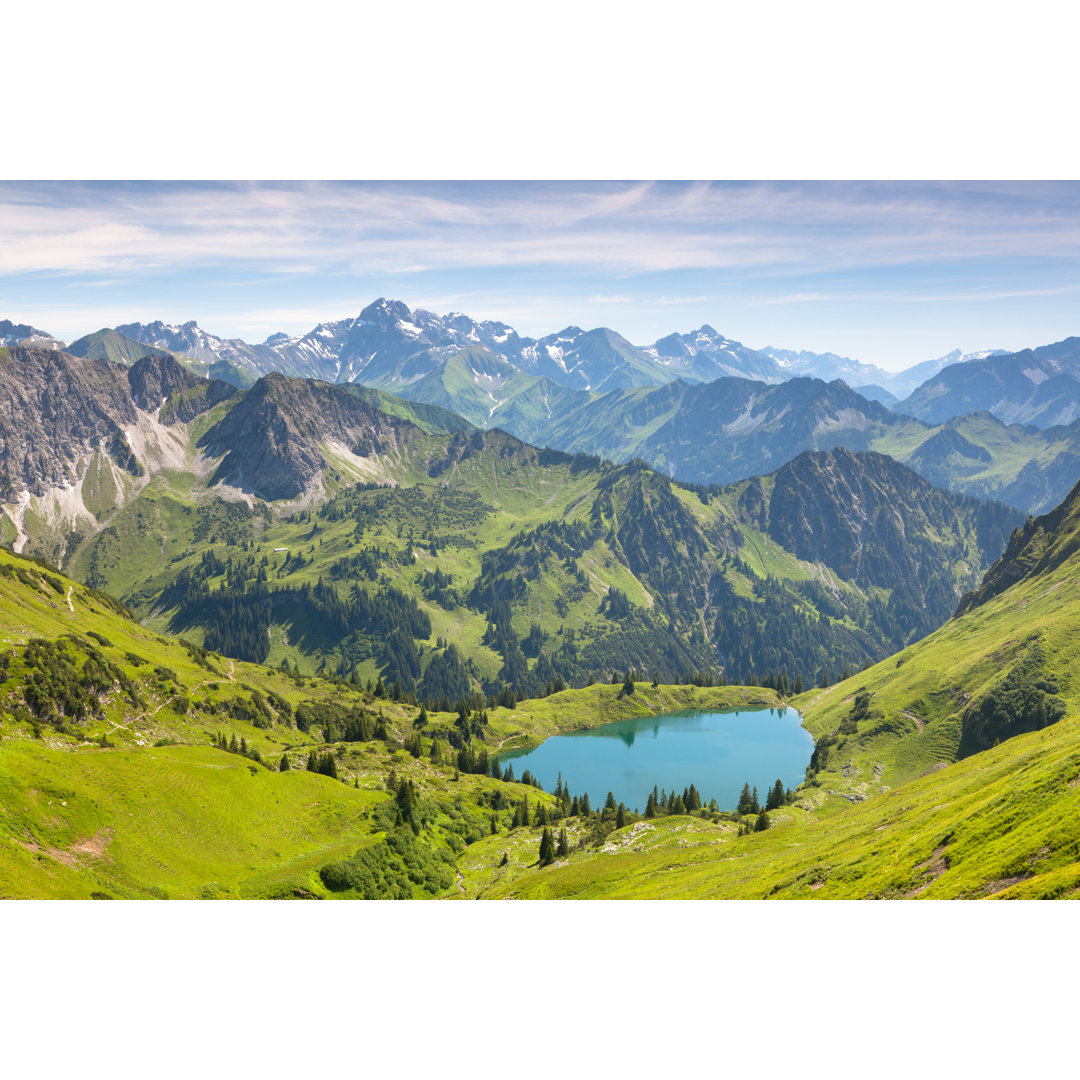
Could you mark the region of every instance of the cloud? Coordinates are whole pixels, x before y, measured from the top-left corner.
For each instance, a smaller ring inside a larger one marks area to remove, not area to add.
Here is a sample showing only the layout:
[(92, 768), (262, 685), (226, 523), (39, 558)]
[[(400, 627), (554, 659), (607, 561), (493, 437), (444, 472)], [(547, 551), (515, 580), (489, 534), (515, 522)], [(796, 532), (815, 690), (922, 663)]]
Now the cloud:
[(125, 273), (185, 268), (243, 266), (293, 274), (417, 274), (432, 270), (533, 267), (625, 274), (741, 269), (749, 274), (895, 266), (1016, 257), (1072, 258), (1080, 241), (1079, 185), (848, 184), (492, 183), (441, 184), (0, 184), (0, 275)]

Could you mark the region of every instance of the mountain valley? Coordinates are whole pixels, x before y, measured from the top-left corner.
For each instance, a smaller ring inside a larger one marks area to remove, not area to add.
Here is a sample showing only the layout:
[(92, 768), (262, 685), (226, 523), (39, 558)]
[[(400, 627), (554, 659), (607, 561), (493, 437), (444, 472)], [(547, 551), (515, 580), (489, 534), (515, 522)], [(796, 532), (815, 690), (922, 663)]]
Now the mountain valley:
[[(131, 323), (86, 336), (68, 348), (28, 325), (0, 325), (0, 540), (0, 791), (0, 896), (147, 897), (1061, 896), (1080, 890), (1075, 610), (1080, 560), (1080, 419), (1070, 413), (1070, 341), (1021, 354), (953, 358), (892, 410), (840, 381), (792, 373), (799, 365), (881, 376), (839, 356), (749, 350), (706, 327), (641, 348), (605, 328), (521, 339), (509, 326), (377, 301), (359, 316), (253, 346), (207, 335), (194, 324)], [(507, 773), (498, 756), (564, 732), (683, 709), (795, 706), (816, 742), (804, 783), (757, 806), (723, 807), (691, 788), (646, 807), (603, 806)], [(1027, 385), (984, 377), (1022, 366)]]

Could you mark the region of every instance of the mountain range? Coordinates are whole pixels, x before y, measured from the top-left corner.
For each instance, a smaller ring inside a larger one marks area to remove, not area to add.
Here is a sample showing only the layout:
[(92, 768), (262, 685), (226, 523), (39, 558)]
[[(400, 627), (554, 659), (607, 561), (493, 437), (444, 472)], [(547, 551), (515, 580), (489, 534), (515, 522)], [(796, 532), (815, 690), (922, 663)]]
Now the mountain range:
[[(244, 662), (135, 620), (120, 602), (31, 558), (0, 550), (0, 777), (0, 897), (385, 898), (428, 897), (1055, 898), (1080, 892), (1076, 601), (1080, 562), (1080, 485), (1053, 511), (1014, 530), (1004, 553), (941, 628), (834, 685), (791, 696), (791, 689), (652, 683), (629, 675), (520, 702), (460, 699), (459, 707), (423, 710), (383, 685)], [(457, 648), (481, 654), (450, 567), (498, 474), (497, 514), (531, 512), (535, 524), (480, 560), (477, 601), (496, 595), (484, 636), (506, 634), (496, 601), (516, 603), (519, 588), (545, 603), (544, 616), (519, 644), (526, 661), (551, 659), (544, 582), (552, 578), (567, 597), (570, 576), (619, 573), (627, 591), (609, 585), (601, 614), (623, 657), (632, 639), (630, 565), (640, 555), (654, 561), (659, 585), (680, 585), (677, 572), (702, 538), (721, 537), (728, 507), (747, 542), (728, 563), (797, 567), (779, 543), (788, 539), (812, 559), (822, 538), (864, 592), (880, 579), (942, 580), (938, 542), (964, 520), (975, 531), (1006, 526), (985, 503), (966, 508), (883, 456), (849, 451), (807, 453), (777, 472), (717, 493), (684, 489), (640, 466), (607, 467), (533, 450), (497, 432), (443, 435), (388, 425), (401, 438), (384, 455), (390, 462), (427, 462), (428, 479), (410, 503), (409, 488), (349, 483), (309, 511), (203, 492), (198, 478), (163, 465), (124, 471), (141, 486), (110, 542), (131, 557), (156, 549), (174, 610), (218, 603), (218, 624), (232, 627), (246, 578), (261, 610), (275, 609), (268, 636), (278, 649), (284, 622), (303, 639), (360, 616), (384, 638), (383, 611), (422, 648), (421, 665), (448, 696), (458, 685)], [(489, 766), (505, 747), (618, 719), (689, 709), (769, 708), (792, 702), (816, 740), (805, 780), (762, 813), (670, 801), (641, 813), (586, 805)], [(155, 357), (113, 384), (113, 407), (134, 409), (139, 430), (156, 422), (186, 434), (191, 449), (247, 397), (235, 390), (206, 410), (189, 373)], [(307, 412), (351, 391), (271, 377), (253, 401), (268, 426), (235, 435), (272, 446), (280, 431), (265, 405), (272, 400), (293, 425), (289, 440), (320, 438)], [(375, 578), (405, 582), (411, 545), (429, 628)], [(536, 859), (548, 826), (569, 836), (554, 857)], [(350, 581), (389, 605), (363, 607), (348, 596)], [(307, 626), (300, 625), (293, 594), (321, 608)], [(577, 556), (593, 525), (608, 549)], [(342, 396), (335, 431), (359, 417)], [(835, 597), (848, 589), (831, 571), (820, 580)], [(502, 527), (487, 517), (475, 539), (492, 538)], [(324, 567), (327, 576), (304, 587), (300, 575)], [(330, 455), (321, 473), (324, 489), (338, 469)], [(88, 378), (103, 378), (93, 362), (75, 359)], [(793, 612), (770, 609), (788, 632)], [(288, 531), (301, 541), (280, 558)], [(912, 560), (889, 566), (891, 549)]]
[[(844, 381), (855, 387), (874, 385), (891, 399), (905, 397), (920, 383), (946, 365), (991, 355), (994, 351), (964, 355), (957, 350), (937, 360), (922, 362), (899, 374), (834, 354), (766, 348), (755, 351), (705, 325), (690, 333), (672, 333), (647, 346), (635, 346), (612, 329), (569, 327), (538, 339), (522, 337), (504, 322), (476, 321), (459, 312), (441, 316), (382, 297), (363, 309), (357, 317), (321, 323), (303, 335), (272, 334), (261, 344), (218, 337), (195, 324), (129, 323), (110, 328), (122, 337), (202, 364), (202, 372), (245, 386), (271, 371), (335, 382), (357, 382), (397, 390), (438, 371), (453, 354), (462, 349), (479, 349), (527, 375), (547, 378), (555, 384), (590, 391), (663, 384), (677, 378), (704, 383), (726, 375), (776, 383), (798, 375)], [(63, 342), (35, 328), (0, 321), (0, 344), (41, 344), (63, 348)], [(110, 327), (72, 343), (68, 350), (79, 355), (103, 355), (99, 339)]]
[[(220, 354), (190, 326), (184, 353), (110, 329), (60, 350), (54, 340), (0, 347), (0, 539), (20, 554), (0, 550), (0, 896), (684, 896), (897, 897), (1068, 896), (1080, 891), (1077, 596), (1080, 583), (1080, 465), (1064, 396), (1029, 393), (1070, 374), (1072, 343), (947, 365), (941, 398), (989, 387), (996, 411), (1026, 394), (1031, 423), (1004, 421), (988, 409), (939, 420), (895, 413), (836, 379), (687, 375), (694, 364), (721, 364), (719, 335), (703, 332), (649, 354), (612, 335), (568, 331), (504, 357), (468, 322), (448, 330), (409, 313), (419, 348), (401, 345), (403, 312), (388, 309), (381, 330), (353, 323), (340, 337), (379, 385), (260, 371), (257, 354)], [(585, 805), (489, 767), (507, 748), (615, 719), (695, 708), (777, 707), (792, 701), (815, 739), (805, 781), (761, 811), (699, 806), (672, 796), (650, 815)], [(1069, 486), (1039, 517), (947, 487), (1008, 494), (1033, 510)], [(571, 839), (545, 861), (541, 829), (555, 819)], [(684, 368), (679, 378), (636, 384), (667, 357)]]

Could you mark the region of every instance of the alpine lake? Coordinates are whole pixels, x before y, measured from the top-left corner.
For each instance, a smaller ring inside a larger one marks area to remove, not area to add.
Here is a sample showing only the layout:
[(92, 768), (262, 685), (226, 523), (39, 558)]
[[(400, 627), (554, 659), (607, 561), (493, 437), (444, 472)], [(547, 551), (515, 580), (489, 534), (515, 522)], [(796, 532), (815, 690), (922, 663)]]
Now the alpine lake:
[(695, 710), (624, 720), (588, 730), (550, 737), (533, 749), (499, 754), (501, 767), (512, 764), (517, 779), (528, 768), (548, 792), (555, 790), (559, 773), (574, 795), (588, 793), (592, 806), (601, 807), (609, 791), (630, 809), (643, 810), (653, 786), (680, 794), (693, 783), (705, 804), (714, 798), (721, 810), (734, 810), (745, 782), (757, 788), (762, 802), (777, 779), (791, 789), (803, 782), (814, 744), (811, 734), (801, 726), (801, 715), (792, 708), (763, 708), (719, 711)]

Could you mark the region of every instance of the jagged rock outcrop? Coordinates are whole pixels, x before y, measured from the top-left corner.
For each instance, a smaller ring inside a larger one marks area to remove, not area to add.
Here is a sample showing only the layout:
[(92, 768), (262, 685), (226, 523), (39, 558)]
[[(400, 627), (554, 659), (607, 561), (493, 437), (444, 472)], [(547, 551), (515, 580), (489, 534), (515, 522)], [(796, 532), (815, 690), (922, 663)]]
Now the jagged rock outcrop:
[(137, 414), (127, 376), (127, 370), (108, 361), (74, 357), (58, 350), (14, 345), (0, 352), (0, 499), (11, 502), (24, 490), (40, 496), (49, 488), (65, 486), (73, 481), (72, 465), (80, 456), (93, 452), (106, 439), (137, 421)]
[(1050, 512), (1036, 518), (1029, 517), (1023, 525), (1014, 530), (1002, 555), (990, 568), (977, 588), (964, 595), (956, 611), (958, 616), (974, 609), (1028, 576), (1050, 572), (1066, 560), (1080, 552), (1080, 481), (1063, 501)]
[(944, 587), (956, 597), (950, 580), (952, 566), (967, 564), (966, 579), (974, 580), (1002, 548), (1011, 529), (1022, 519), (1020, 513), (1007, 507), (945, 492), (885, 455), (837, 448), (828, 452), (807, 452), (782, 467), (774, 476), (769, 508), (768, 535), (806, 561), (823, 561), (840, 574), (862, 586), (896, 587), (901, 584), (914, 592), (916, 601), (933, 605)]
[[(223, 482), (269, 500), (296, 498), (314, 486), (329, 463), (321, 448), (335, 442), (345, 453), (369, 460), (401, 450), (409, 440), (423, 433), (409, 421), (386, 415), (347, 390), (326, 383), (292, 378), (275, 373), (260, 379), (198, 443), (212, 456), (225, 455), (212, 481)], [(374, 476), (378, 463), (372, 460)]]

